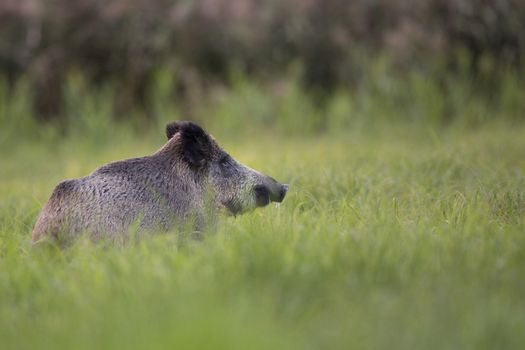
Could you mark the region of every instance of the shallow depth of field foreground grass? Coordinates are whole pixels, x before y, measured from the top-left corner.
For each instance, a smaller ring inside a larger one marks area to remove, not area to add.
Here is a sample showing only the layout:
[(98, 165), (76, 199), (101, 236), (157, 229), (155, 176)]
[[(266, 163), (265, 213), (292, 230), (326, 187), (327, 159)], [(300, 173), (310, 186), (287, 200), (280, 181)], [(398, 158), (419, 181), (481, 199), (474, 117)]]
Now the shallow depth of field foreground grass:
[(55, 143), (24, 142), (3, 149), (0, 168), (0, 341), (2, 349), (92, 349), (96, 348), (189, 349), (520, 349), (525, 347), (525, 126), (483, 125), (476, 128), (437, 129), (423, 126), (391, 126), (351, 131), (335, 136), (228, 138), (210, 130), (235, 158), (290, 185), (289, 195), (280, 206), (271, 206), (237, 218), (222, 218), (218, 231), (197, 242), (175, 233), (161, 234), (121, 247), (94, 245), (82, 239), (63, 252), (50, 246), (30, 246), (30, 232), (40, 208), (60, 179), (84, 176), (105, 162), (152, 153), (165, 141), (161, 129), (156, 137), (129, 136), (101, 143), (70, 139)]

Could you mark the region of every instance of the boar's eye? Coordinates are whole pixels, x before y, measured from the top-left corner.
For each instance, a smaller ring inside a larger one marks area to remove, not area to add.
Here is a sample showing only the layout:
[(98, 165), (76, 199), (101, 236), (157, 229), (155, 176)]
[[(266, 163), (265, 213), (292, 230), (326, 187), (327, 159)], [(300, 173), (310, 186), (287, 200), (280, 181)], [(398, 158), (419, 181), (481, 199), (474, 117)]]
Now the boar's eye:
[(225, 155), (219, 160), (219, 164), (222, 166), (228, 166), (230, 163), (230, 159), (231, 159), (229, 155)]

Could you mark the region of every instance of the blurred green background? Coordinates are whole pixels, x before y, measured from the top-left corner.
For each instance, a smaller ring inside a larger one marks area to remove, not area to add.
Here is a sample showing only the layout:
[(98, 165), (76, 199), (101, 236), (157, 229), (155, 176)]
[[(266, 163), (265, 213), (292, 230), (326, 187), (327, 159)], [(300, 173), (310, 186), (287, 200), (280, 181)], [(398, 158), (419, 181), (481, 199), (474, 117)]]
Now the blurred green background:
[[(523, 349), (525, 340), (525, 2), (518, 0), (356, 0), (269, 0), (146, 1), (142, 0), (0, 0), (0, 347), (8, 349), (89, 349), (93, 348), (164, 349)], [(165, 141), (164, 124), (181, 118), (197, 121), (236, 159), (291, 186), (285, 201), (236, 218), (225, 216), (203, 241), (194, 241), (182, 232), (158, 234), (123, 246), (96, 244), (81, 239), (69, 249), (30, 245), (30, 233), (40, 209), (60, 180), (84, 176), (107, 162), (154, 153)]]
[[(525, 3), (520, 0), (427, 0), (423, 1), (361, 0), (299, 0), (271, 1), (240, 0), (172, 1), (112, 0), (103, 2), (92, 0), (22, 0), (0, 2), (0, 94), (2, 103), (1, 120), (4, 134), (24, 126), (23, 118), (62, 129), (79, 127), (79, 119), (92, 119), (83, 108), (87, 105), (102, 123), (113, 121), (132, 123), (141, 130), (160, 119), (178, 117), (191, 118), (207, 123), (213, 120), (227, 129), (247, 129), (243, 123), (301, 133), (348, 126), (354, 119), (373, 120), (384, 118), (445, 124), (458, 119), (475, 124), (488, 119), (505, 118), (512, 121), (522, 119), (525, 36)], [(98, 128), (94, 121), (84, 121), (82, 127)], [(290, 115), (300, 108), (300, 121)]]

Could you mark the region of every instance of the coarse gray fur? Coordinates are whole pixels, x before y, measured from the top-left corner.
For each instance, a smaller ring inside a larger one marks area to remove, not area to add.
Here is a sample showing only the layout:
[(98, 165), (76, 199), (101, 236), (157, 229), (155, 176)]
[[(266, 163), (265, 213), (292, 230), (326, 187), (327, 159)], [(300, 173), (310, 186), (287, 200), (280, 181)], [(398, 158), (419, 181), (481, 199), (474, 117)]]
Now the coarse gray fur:
[(32, 241), (36, 242), (46, 237), (66, 239), (73, 238), (85, 232), (95, 239), (103, 238), (118, 239), (125, 237), (131, 227), (136, 227), (138, 232), (163, 231), (191, 226), (197, 231), (202, 230), (206, 224), (214, 220), (218, 211), (225, 211), (235, 215), (266, 205), (271, 201), (283, 201), (288, 185), (281, 185), (271, 178), (247, 167), (235, 160), (219, 147), (215, 140), (197, 125), (190, 122), (175, 122), (168, 125), (166, 129), (168, 141), (161, 149), (152, 155), (115, 162), (102, 166), (89, 175), (78, 179), (65, 180), (57, 186), (39, 216), (32, 234)]

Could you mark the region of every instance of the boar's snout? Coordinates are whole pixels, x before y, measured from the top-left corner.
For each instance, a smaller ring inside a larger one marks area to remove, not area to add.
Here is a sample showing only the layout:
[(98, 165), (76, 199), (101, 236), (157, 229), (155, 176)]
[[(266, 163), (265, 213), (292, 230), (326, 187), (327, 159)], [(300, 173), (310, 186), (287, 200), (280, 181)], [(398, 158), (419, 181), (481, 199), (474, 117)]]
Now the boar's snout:
[(280, 185), (280, 190), (279, 188), (278, 196), (274, 201), (279, 203), (283, 201), (286, 194), (288, 190), (288, 185), (286, 184), (282, 184), (284, 185)]
[(270, 178), (267, 184), (257, 185), (254, 188), (256, 203), (257, 207), (262, 207), (268, 205), (270, 201), (275, 202), (282, 202), (288, 190), (288, 185), (286, 184), (283, 185), (278, 183), (274, 180)]

